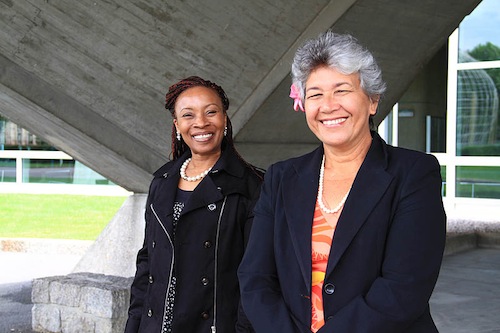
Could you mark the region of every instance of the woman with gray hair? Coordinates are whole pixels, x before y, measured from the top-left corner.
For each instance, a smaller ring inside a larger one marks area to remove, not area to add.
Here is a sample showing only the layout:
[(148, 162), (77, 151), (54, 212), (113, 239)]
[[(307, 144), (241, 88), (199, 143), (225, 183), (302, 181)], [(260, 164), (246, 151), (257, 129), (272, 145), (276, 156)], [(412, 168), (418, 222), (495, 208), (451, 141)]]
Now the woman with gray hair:
[(446, 217), (442, 203), (440, 167), (435, 157), (424, 153), (388, 146), (373, 129), (373, 118), (386, 87), (379, 68), (372, 54), (353, 37), (329, 31), (307, 42), (297, 51), (293, 62), (291, 96), (294, 100), (294, 109), (304, 111), (308, 126), (322, 144), (311, 153), (274, 164), (268, 169), (259, 200), (255, 206), (253, 225), (247, 249), (238, 272), (243, 307), (256, 332), (382, 333), (399, 332), (427, 333), (438, 332), (430, 314), (429, 301), (437, 279), (443, 255), (446, 233)]

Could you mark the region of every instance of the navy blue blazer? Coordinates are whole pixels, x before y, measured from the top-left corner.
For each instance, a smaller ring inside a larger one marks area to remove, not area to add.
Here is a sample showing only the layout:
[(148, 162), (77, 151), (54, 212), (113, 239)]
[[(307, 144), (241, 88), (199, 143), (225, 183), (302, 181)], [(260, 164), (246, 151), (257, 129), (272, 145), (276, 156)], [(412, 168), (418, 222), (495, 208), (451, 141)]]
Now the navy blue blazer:
[[(429, 300), (437, 279), (443, 255), (446, 235), (446, 217), (442, 203), (440, 166), (434, 156), (387, 145), (376, 133), (372, 133), (372, 144), (358, 172), (336, 228), (327, 267), (323, 291), (325, 325), (318, 332), (350, 333), (437, 332), (429, 310)], [(310, 332), (311, 316), (311, 284), (312, 274), (311, 243), (312, 226), (323, 148), (320, 147), (311, 153), (272, 165), (267, 171), (260, 198), (254, 210), (255, 214), (248, 246), (238, 272), (243, 308), (257, 333), (280, 332)]]

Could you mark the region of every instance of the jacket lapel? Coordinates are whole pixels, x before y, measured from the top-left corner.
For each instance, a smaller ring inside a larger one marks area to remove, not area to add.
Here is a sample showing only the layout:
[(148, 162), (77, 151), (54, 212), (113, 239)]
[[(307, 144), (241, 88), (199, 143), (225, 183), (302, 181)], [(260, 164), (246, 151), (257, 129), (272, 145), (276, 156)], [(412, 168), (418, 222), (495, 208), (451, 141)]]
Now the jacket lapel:
[(182, 163), (182, 159), (178, 159), (178, 160), (167, 163), (154, 173), (155, 178), (159, 178), (159, 180), (153, 182), (158, 184), (154, 191), (154, 209), (160, 220), (159, 222), (163, 225), (169, 234), (172, 235), (172, 223), (167, 222), (172, 218), (173, 210), (173, 206), (176, 194), (176, 190), (180, 177), (179, 172), (178, 171)]
[(193, 210), (210, 205), (222, 200), (224, 196), (234, 193), (239, 193), (243, 195), (248, 196), (246, 189), (246, 183), (241, 181), (245, 171), (244, 167), (237, 157), (232, 149), (229, 147), (223, 151), (221, 156), (210, 172), (208, 176), (203, 179), (192, 194), (181, 214), (183, 215)]
[(297, 257), (306, 286), (310, 291), (311, 283), (312, 260), (311, 257), (311, 238), (313, 217), (318, 187), (319, 173), (321, 158), (324, 150), (320, 147), (311, 153), (293, 161), (292, 166), (283, 174), (284, 179), (282, 191), (285, 214), (290, 234), (291, 241)]
[(206, 207), (219, 201), (223, 199), (223, 196), (221, 192), (213, 182), (210, 177), (205, 177), (191, 194), (190, 197), (182, 211), (181, 215), (184, 215), (188, 213), (201, 207)]
[(331, 274), (337, 264), (359, 230), (365, 222), (385, 192), (392, 181), (393, 177), (386, 171), (387, 160), (385, 144), (377, 134), (374, 134), (373, 141), (365, 160), (361, 166), (355, 179), (349, 196), (346, 201), (335, 231), (334, 238), (329, 258), (326, 275)]

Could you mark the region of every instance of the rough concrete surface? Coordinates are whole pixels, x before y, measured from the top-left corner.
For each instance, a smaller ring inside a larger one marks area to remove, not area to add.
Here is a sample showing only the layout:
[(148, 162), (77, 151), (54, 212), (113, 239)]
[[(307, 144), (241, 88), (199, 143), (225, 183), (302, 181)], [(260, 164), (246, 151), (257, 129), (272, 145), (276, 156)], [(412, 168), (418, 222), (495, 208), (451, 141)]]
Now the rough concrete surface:
[[(192, 2), (179, 0), (75, 1), (51, 1), (1, 0), (0, 8), (0, 114), (53, 145), (129, 191), (147, 192), (151, 173), (166, 160), (170, 151), (169, 142), (171, 119), (163, 106), (164, 97), (169, 85), (187, 76), (198, 75), (216, 82), (224, 88), (231, 101), (228, 112), (238, 141), (244, 143), (309, 143), (310, 136), (300, 116), (291, 117), (291, 102), (288, 96), (291, 60), (296, 49), (306, 40), (332, 27), (339, 32), (348, 32), (354, 35), (375, 54), (389, 87), (376, 116), (377, 123), (384, 118), (422, 69), (443, 46), (464, 17), (476, 7), (480, 0), (431, 0), (409, 1), (336, 0), (238, 1), (225, 0)], [(252, 160), (257, 152), (248, 148), (246, 158)], [(279, 122), (268, 121), (269, 114), (278, 116)]]

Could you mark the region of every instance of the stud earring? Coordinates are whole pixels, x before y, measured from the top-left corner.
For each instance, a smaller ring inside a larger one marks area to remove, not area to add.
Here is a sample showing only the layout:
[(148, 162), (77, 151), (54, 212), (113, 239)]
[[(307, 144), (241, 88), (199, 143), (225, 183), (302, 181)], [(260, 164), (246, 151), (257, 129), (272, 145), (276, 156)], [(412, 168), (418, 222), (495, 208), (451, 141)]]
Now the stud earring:
[(176, 132), (176, 137), (178, 141), (181, 141), (181, 135), (179, 131)]
[(227, 136), (227, 126), (225, 126), (223, 134), (225, 136)]

